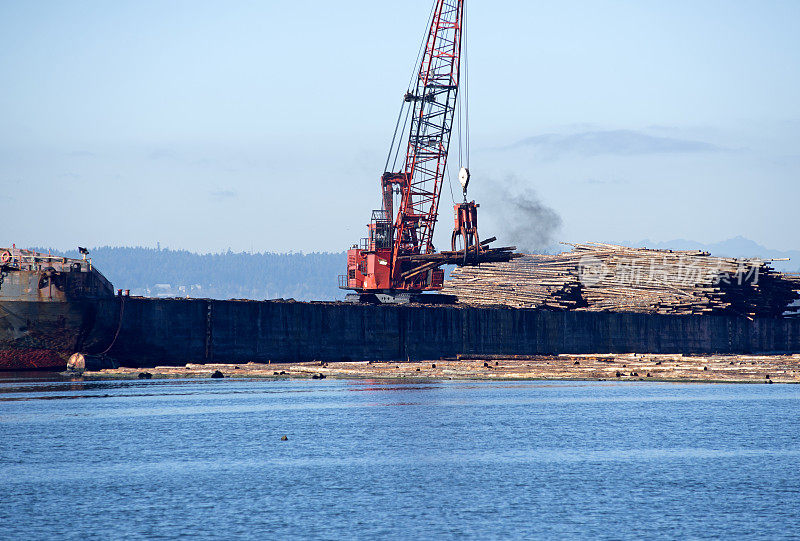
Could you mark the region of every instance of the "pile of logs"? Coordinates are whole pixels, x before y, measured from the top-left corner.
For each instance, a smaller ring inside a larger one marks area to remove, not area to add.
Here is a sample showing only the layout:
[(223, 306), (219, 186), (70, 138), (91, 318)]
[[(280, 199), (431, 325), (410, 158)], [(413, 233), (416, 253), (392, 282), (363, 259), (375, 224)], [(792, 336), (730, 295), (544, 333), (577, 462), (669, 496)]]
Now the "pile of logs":
[(781, 274), (770, 267), (767, 260), (722, 258), (700, 251), (653, 250), (595, 243), (572, 245), (573, 251), (554, 255), (526, 255), (508, 263), (489, 263), (474, 267), (463, 267), (453, 270), (442, 292), (458, 296), (460, 302), (468, 304), (497, 304), (521, 307), (676, 314), (698, 314), (713, 313), (773, 317), (781, 316), (800, 295), (800, 277)]
[(782, 278), (792, 284), (795, 291), (798, 295), (798, 300), (795, 300), (793, 304), (789, 307), (787, 309), (784, 315), (795, 317), (800, 317), (800, 273), (782, 273)]
[(547, 307), (555, 309), (572, 309), (585, 306), (581, 295), (577, 269), (577, 264), (573, 266), (559, 255), (554, 256), (540, 255), (525, 255), (511, 262), (483, 264), (479, 266), (455, 268), (444, 285), (443, 293), (456, 295), (460, 303), (473, 304), (498, 304), (516, 307)]

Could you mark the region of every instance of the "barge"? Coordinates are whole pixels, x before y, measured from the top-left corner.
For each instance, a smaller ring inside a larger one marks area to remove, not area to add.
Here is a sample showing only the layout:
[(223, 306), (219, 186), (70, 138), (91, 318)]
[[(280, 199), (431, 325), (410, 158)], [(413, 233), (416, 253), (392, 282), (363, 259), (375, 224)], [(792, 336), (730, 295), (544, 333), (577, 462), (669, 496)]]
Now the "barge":
[(708, 354), (800, 353), (800, 317), (750, 318), (727, 315), (674, 315), (619, 312), (598, 312), (464, 305), (372, 305), (341, 302), (316, 302), (149, 298), (121, 295), (88, 260), (64, 258), (11, 248), (0, 273), (0, 368), (7, 370), (63, 369), (73, 352), (102, 356), (122, 366), (145, 367), (160, 365), (180, 366), (190, 363), (273, 363), (323, 361), (420, 361), (473, 355), (544, 355), (605, 353)]
[[(542, 355), (607, 353), (706, 354), (800, 353), (800, 318), (755, 318), (715, 315), (672, 315), (617, 312), (590, 312), (459, 305), (369, 305), (340, 302), (313, 302), (183, 299), (159, 299), (124, 297), (102, 302), (125, 303), (121, 330), (109, 354), (122, 366), (146, 367), (160, 365), (180, 366), (189, 363), (305, 362), (312, 361), (419, 361), (475, 355)], [(113, 312), (113, 307), (102, 311)]]

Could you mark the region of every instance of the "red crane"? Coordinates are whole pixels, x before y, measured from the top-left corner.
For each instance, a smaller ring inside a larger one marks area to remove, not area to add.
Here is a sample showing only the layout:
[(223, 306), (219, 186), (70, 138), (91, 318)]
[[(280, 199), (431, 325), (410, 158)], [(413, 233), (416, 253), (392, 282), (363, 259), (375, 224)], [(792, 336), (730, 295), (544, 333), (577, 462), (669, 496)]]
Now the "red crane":
[[(466, 186), (469, 180), (469, 171), (462, 167), (459, 176), (464, 192), (464, 202), (455, 205), (456, 213), (451, 252), (437, 253), (432, 242), (437, 219), (440, 194), (447, 171), (447, 160), (454, 120), (459, 102), (465, 0), (435, 0), (428, 29), (409, 89), (405, 94), (385, 170), (381, 178), (382, 205), (380, 210), (374, 210), (368, 228), (370, 236), (348, 250), (347, 275), (340, 276), (340, 288), (357, 291), (355, 295), (348, 295), (348, 300), (391, 302), (423, 301), (422, 292), (441, 290), (445, 273), (438, 266), (447, 263), (475, 263), (488, 260), (509, 260), (513, 247), (493, 250), (486, 248), (487, 242), (480, 243), (477, 233), (477, 204), (466, 201)], [(405, 161), (401, 170), (394, 172), (390, 170), (389, 163), (394, 152), (394, 166), (405, 142)], [(425, 295), (424, 300), (441, 302), (455, 300), (437, 296)], [(460, 238), (464, 249), (459, 253), (455, 247)], [(399, 201), (395, 211), (396, 196)], [(403, 128), (399, 129), (403, 117)]]

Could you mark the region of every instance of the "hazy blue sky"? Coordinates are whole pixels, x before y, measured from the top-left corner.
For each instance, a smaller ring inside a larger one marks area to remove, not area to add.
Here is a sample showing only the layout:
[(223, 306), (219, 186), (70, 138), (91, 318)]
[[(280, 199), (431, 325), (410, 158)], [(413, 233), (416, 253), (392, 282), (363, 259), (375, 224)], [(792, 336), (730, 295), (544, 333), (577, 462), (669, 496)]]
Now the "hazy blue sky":
[[(49, 2), (0, 0), (0, 199), (4, 215), (1, 242), (69, 248), (78, 245), (163, 245), (194, 250), (342, 250), (362, 236), (371, 209), (379, 205), (378, 181), (431, 0), (326, 2), (146, 1)], [(591, 2), (473, 1), (468, 3), (473, 192), (480, 199), (483, 235), (507, 232), (522, 217), (508, 212), (499, 193), (538, 199), (562, 216), (557, 241), (691, 238), (709, 243), (742, 234), (772, 248), (799, 248), (797, 221), (800, 175), (800, 2), (670, 1)], [(451, 226), (449, 189), (444, 190), (438, 245), (444, 245)]]

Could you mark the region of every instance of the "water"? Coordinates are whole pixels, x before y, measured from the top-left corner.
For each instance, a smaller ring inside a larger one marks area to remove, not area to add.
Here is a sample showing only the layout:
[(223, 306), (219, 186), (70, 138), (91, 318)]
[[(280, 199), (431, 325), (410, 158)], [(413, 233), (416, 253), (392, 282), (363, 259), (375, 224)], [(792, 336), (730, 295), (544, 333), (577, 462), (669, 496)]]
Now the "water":
[(79, 383), (10, 379), (0, 380), (0, 535), (5, 539), (166, 538), (320, 538), (324, 539), (511, 538), (796, 538), (800, 532), (800, 385), (722, 385), (592, 382), (441, 382), (181, 380), (121, 381)]

